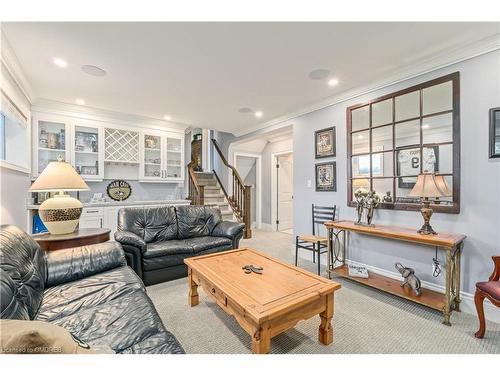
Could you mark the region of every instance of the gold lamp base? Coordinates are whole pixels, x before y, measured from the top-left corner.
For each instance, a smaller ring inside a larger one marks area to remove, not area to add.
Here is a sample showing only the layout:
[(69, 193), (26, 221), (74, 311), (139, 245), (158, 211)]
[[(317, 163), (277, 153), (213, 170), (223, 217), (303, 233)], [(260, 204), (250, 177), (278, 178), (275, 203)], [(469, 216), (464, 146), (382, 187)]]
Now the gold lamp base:
[(423, 205), (420, 211), (424, 219), (424, 223), (418, 232), (418, 233), (426, 235), (435, 235), (438, 233), (436, 232), (435, 232), (430, 224), (430, 220), (433, 213), (433, 209), (431, 208), (430, 207), (430, 202), (427, 198), (422, 201), (422, 205)]

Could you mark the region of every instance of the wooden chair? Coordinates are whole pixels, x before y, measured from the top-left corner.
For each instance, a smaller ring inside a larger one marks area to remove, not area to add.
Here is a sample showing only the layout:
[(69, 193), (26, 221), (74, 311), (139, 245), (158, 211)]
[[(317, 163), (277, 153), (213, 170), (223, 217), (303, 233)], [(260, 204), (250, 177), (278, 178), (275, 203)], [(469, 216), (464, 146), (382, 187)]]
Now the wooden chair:
[(488, 298), (489, 301), (497, 307), (500, 307), (500, 256), (494, 256), (492, 257), (495, 267), (488, 281), (476, 283), (476, 290), (474, 299), (479, 320), (480, 328), (475, 334), (475, 338), (483, 338), (485, 333), (486, 328), (484, 311), (483, 304), (485, 298)]
[[(316, 235), (316, 226), (317, 224), (321, 225), (328, 221), (333, 221), (335, 218), (336, 206), (330, 207), (312, 205), (312, 235), (300, 235), (296, 236), (296, 243), (295, 266), (297, 266), (298, 258), (298, 248), (312, 251), (313, 255), (313, 264), (317, 256), (318, 261), (317, 264), (318, 275), (320, 275), (320, 260), (321, 254), (327, 253), (328, 249), (328, 238), (326, 237)], [(319, 234), (319, 227), (318, 232)]]

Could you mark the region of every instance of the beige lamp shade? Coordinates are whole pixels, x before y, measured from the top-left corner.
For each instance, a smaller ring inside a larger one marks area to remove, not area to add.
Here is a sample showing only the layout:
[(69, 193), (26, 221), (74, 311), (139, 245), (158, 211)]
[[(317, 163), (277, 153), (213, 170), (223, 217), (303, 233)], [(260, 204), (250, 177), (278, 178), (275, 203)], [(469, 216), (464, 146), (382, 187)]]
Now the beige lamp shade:
[(435, 175), (431, 173), (424, 173), (419, 175), (415, 184), (415, 185), (408, 195), (410, 197), (419, 197), (424, 198), (439, 197), (443, 196), (443, 192), (439, 188), (436, 182)]
[(435, 181), (438, 188), (441, 192), (442, 192), (441, 197), (449, 197), (453, 196), (453, 194), (448, 185), (444, 176), (440, 175), (436, 175), (435, 177)]
[(52, 161), (48, 165), (39, 176), (32, 185), (29, 190), (34, 192), (38, 191), (42, 192), (47, 191), (74, 191), (89, 190), (89, 187), (81, 177), (69, 163), (62, 161)]

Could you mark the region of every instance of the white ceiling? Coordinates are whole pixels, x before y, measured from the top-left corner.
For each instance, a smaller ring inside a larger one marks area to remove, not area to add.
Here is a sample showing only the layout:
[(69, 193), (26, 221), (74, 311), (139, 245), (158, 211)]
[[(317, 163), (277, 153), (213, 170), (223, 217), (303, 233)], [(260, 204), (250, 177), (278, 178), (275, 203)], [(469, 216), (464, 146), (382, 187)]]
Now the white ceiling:
[[(2, 23), (2, 29), (18, 58), (36, 97), (71, 103), (82, 97), (88, 106), (161, 119), (166, 113), (175, 121), (195, 126), (240, 133), (246, 129), (379, 79), (396, 70), (430, 59), (444, 51), (456, 49), (499, 33), (499, 23), (108, 23)], [(323, 81), (309, 80), (308, 73), (317, 68), (329, 69), (340, 83), (332, 89)], [(109, 73), (104, 77), (93, 77), (82, 72), (80, 68), (84, 64), (97, 65)], [(264, 112), (262, 119), (237, 111), (243, 106)], [(68, 61), (68, 68), (57, 68), (52, 61), (55, 56)]]

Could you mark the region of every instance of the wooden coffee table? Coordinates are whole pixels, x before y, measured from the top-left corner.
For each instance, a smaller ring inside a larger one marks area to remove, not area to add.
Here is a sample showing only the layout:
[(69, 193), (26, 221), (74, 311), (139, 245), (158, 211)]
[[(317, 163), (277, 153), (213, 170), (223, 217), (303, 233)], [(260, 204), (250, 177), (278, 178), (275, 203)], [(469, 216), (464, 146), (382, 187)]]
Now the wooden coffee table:
[[(190, 307), (199, 304), (199, 297), (197, 289), (200, 285), (225, 312), (235, 317), (240, 325), (252, 338), (252, 349), (254, 353), (269, 353), (271, 338), (295, 326), (299, 321), (307, 319), (319, 314), (321, 321), (319, 328), (319, 341), (327, 346), (333, 341), (333, 334), (331, 322), (334, 310), (334, 291), (339, 289), (341, 285), (296, 267), (289, 265), (249, 248), (244, 248), (185, 259), (188, 268), (189, 300)], [(263, 267), (262, 274), (244, 272), (242, 266), (251, 265)]]

